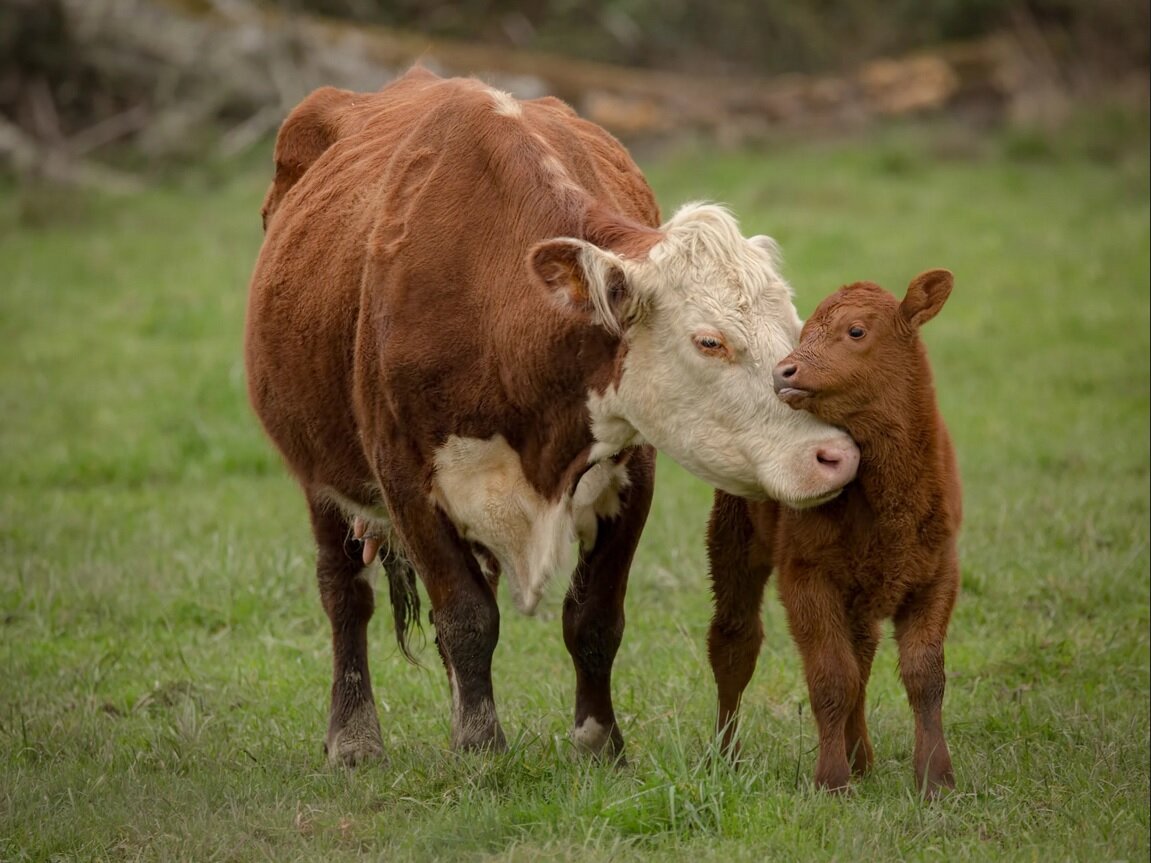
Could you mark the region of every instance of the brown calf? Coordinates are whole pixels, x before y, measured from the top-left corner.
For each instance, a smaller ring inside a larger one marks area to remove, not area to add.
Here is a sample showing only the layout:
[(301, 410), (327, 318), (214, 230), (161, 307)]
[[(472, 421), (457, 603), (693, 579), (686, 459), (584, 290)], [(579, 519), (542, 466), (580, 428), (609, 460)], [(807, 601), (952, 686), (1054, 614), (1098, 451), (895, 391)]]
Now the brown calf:
[(761, 608), (764, 586), (773, 566), (778, 569), (778, 588), (804, 667), (820, 740), (815, 784), (830, 789), (845, 789), (851, 772), (864, 773), (874, 761), (865, 718), (865, 691), (883, 620), (893, 617), (901, 674), (915, 718), (914, 767), (918, 785), (928, 797), (954, 785), (952, 765), (942, 726), (941, 711), (945, 685), (944, 641), (960, 581), (956, 544), (961, 518), (961, 490), (953, 447), (936, 405), (927, 354), (918, 334), (919, 327), (936, 315), (950, 294), (953, 278), (947, 270), (931, 270), (913, 280), (902, 303), (872, 282), (849, 284), (823, 301), (803, 328), (799, 346), (773, 369), (777, 393), (791, 406), (846, 429), (862, 452), (857, 477), (836, 500), (802, 511), (767, 501), (748, 501), (717, 491), (709, 523), (708, 544), (715, 608), (709, 634), (709, 654), (719, 693), (718, 727), (726, 751), (733, 749), (739, 701), (753, 671), (762, 638)]

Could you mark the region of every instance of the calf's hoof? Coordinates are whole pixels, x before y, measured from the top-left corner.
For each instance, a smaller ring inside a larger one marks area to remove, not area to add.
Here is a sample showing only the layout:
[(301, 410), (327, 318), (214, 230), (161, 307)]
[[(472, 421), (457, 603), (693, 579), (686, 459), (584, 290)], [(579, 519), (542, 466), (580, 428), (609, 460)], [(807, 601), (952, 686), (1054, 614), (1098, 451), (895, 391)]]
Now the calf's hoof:
[(843, 795), (851, 793), (850, 774), (846, 764), (839, 768), (828, 770), (817, 770), (814, 779), (815, 786), (821, 790), (836, 794)]
[(920, 790), (925, 801), (932, 801), (938, 799), (947, 794), (955, 789), (954, 773), (948, 772), (935, 777), (930, 777), (926, 783), (924, 783)]

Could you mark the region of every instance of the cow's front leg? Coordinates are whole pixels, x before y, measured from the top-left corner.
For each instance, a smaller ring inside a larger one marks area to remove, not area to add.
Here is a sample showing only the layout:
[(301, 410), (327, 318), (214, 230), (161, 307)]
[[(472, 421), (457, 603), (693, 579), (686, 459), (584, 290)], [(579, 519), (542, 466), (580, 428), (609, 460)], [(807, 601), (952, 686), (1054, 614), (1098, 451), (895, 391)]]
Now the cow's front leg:
[(329, 762), (351, 766), (383, 754), (382, 738), (373, 696), (368, 664), (367, 627), (374, 610), (374, 591), (366, 578), (365, 567), (358, 553), (347, 554), (344, 545), (347, 534), (347, 523), (341, 515), (325, 502), (309, 494), (309, 507), (313, 531), (317, 545), (317, 578), (322, 602), (331, 624), (333, 655), (333, 677), (330, 712), (325, 748)]
[(495, 710), (491, 670), (492, 658), (499, 636), (499, 613), (494, 594), (473, 553), (444, 512), (434, 505), (418, 484), (406, 482), (403, 478), (418, 475), (414, 469), (404, 471), (391, 467), (380, 471), (393, 526), (409, 561), (421, 579), (430, 599), (437, 646), (448, 676), (452, 702), (451, 745), (454, 750), (506, 749), (506, 741)]
[(473, 566), (447, 574), (442, 570), (424, 579), (432, 604), (436, 643), (448, 675), (452, 702), (451, 745), (454, 750), (506, 750), (506, 740), (496, 713), (491, 672), (492, 657), (499, 637), (499, 612), (493, 593), (473, 561)]
[(572, 659), (576, 678), (575, 712), (572, 739), (579, 750), (616, 762), (623, 759), (624, 741), (616, 720), (611, 692), (612, 667), (625, 628), (624, 601), (631, 562), (650, 508), (654, 478), (654, 452), (647, 447), (631, 451), (627, 467), (629, 483), (620, 493), (618, 513), (609, 505), (596, 519), (596, 534), (589, 546), (581, 546), (579, 560), (563, 605), (563, 627), (565, 644)]
[(717, 490), (708, 523), (707, 545), (714, 609), (708, 635), (708, 656), (717, 687), (718, 705), (716, 732), (720, 735), (722, 752), (735, 760), (739, 754), (737, 736), (740, 701), (755, 669), (763, 638), (761, 612), (764, 590), (772, 565), (771, 553), (777, 505), (770, 501), (751, 503)]

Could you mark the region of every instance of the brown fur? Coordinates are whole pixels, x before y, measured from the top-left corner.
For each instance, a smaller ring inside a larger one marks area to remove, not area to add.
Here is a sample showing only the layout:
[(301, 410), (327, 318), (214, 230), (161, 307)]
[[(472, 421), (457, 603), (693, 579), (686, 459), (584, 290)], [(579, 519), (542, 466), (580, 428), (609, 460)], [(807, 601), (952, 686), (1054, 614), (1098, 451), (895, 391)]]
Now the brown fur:
[(914, 769), (918, 786), (929, 796), (954, 786), (952, 763), (943, 732), (944, 641), (960, 582), (956, 544), (961, 518), (960, 482), (951, 440), (936, 407), (931, 371), (917, 329), (936, 314), (951, 292), (952, 276), (946, 270), (933, 270), (913, 280), (902, 303), (876, 285), (864, 282), (846, 286), (825, 300), (806, 323), (797, 349), (775, 367), (776, 389), (789, 404), (845, 429), (860, 446), (861, 460), (856, 480), (831, 502), (810, 510), (794, 510), (769, 502), (750, 502), (717, 491), (707, 533), (715, 604), (708, 649), (719, 695), (718, 729), (726, 749), (734, 748), (739, 699), (753, 672), (763, 633), (760, 615), (764, 586), (773, 567), (778, 570), (778, 590), (804, 664), (812, 710), (819, 728), (819, 753), (814, 782), (822, 788), (845, 789), (851, 772), (864, 773), (874, 760), (865, 717), (865, 690), (884, 619), (893, 618), (899, 649), (900, 671), (915, 718)]
[[(367, 625), (375, 603), (355, 548), (345, 553), (350, 518), (331, 503), (333, 494), (367, 511), (387, 510), (398, 544), (384, 564), (403, 580), (418, 572), (432, 601), (438, 648), (455, 675), (460, 723), (453, 723), (453, 745), (464, 748), (504, 745), (492, 698), (491, 659), (500, 627), (493, 589), (470, 547), (430, 499), (434, 453), (450, 435), (486, 439), (500, 433), (520, 457), (526, 478), (544, 499), (557, 500), (580, 480), (592, 443), (586, 404), (588, 389), (604, 390), (618, 376), (625, 350), (622, 337), (594, 324), (580, 280), (550, 237), (579, 237), (626, 256), (644, 256), (659, 237), (657, 204), (641, 173), (618, 142), (553, 98), (520, 102), (520, 116), (503, 116), (494, 108), (492, 92), (477, 81), (440, 78), (417, 68), (377, 93), (362, 94), (325, 88), (306, 98), (283, 123), (275, 149), (276, 173), (262, 208), (267, 233), (251, 283), (245, 358), (252, 406), (306, 493), (318, 550), (317, 577), (333, 635), (334, 671), (327, 747), (331, 758), (351, 763), (383, 751), (368, 669)], [(618, 454), (630, 477), (617, 519), (601, 519), (595, 545), (583, 552), (564, 607), (564, 634), (577, 671), (576, 722), (590, 718), (609, 731), (612, 755), (623, 749), (610, 697), (610, 671), (623, 628), (623, 598), (630, 562), (650, 504), (655, 455), (644, 446)], [(570, 182), (558, 184), (545, 166), (559, 163)]]

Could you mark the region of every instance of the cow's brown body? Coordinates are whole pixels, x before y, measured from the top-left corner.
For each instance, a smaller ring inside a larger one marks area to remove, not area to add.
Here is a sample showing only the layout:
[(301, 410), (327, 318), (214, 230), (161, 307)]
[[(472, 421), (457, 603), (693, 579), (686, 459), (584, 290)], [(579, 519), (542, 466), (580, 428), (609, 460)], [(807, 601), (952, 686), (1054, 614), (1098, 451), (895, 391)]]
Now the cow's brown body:
[[(257, 412), (306, 492), (319, 552), (318, 574), (323, 603), (332, 622), (335, 666), (327, 749), (332, 757), (351, 762), (380, 753), (380, 736), (368, 670), (366, 629), (374, 604), (358, 553), (345, 553), (350, 513), (390, 525), (394, 538), (384, 562), (394, 590), (413, 596), (412, 569), (425, 576), (441, 653), (450, 658), (460, 722), (453, 722), (453, 744), (463, 748), (504, 744), (492, 702), (490, 663), (499, 627), (493, 591), (475, 556), (429, 499), (436, 449), (452, 435), (483, 440), (499, 434), (520, 457), (524, 474), (542, 499), (557, 500), (588, 466), (587, 391), (606, 388), (619, 368), (621, 340), (562, 309), (544, 290), (524, 291), (525, 252), (543, 238), (593, 235), (605, 246), (631, 252), (658, 220), (657, 204), (638, 170), (615, 141), (553, 99), (522, 103), (530, 126), (561, 156), (564, 168), (599, 205), (589, 213), (582, 195), (542, 195), (543, 183), (515, 181), (539, 163), (539, 145), (528, 136), (500, 136), (489, 91), (415, 71), (376, 95), (319, 90), (291, 115), (278, 140), (276, 178), (265, 203), (266, 240), (252, 285), (246, 350), (251, 396)], [(628, 567), (649, 506), (654, 464), (651, 449), (638, 446), (616, 456), (628, 479), (618, 518), (602, 523), (595, 544), (583, 554), (564, 607), (564, 634), (578, 671), (577, 723), (590, 717), (605, 729), (612, 751), (622, 748), (608, 689), (611, 664), (622, 633), (622, 601)], [(484, 219), (494, 212), (515, 212), (516, 219)]]
[(806, 323), (798, 348), (775, 368), (776, 388), (788, 403), (846, 429), (861, 447), (861, 461), (856, 481), (831, 503), (801, 511), (768, 502), (749, 502), (718, 491), (709, 523), (708, 546), (716, 609), (709, 635), (709, 652), (719, 691), (719, 729), (726, 747), (733, 746), (739, 699), (752, 673), (762, 638), (760, 614), (764, 586), (773, 567), (778, 571), (778, 590), (805, 667), (812, 709), (819, 728), (819, 756), (814, 779), (819, 787), (845, 789), (851, 772), (863, 773), (874, 761), (865, 718), (865, 691), (883, 620), (894, 619), (901, 674), (915, 718), (914, 765), (918, 784), (929, 796), (955, 784), (940, 713), (944, 691), (944, 639), (960, 583), (956, 544), (961, 518), (960, 484), (952, 443), (937, 410), (927, 356), (917, 328), (936, 314), (949, 294), (952, 281), (947, 271), (930, 271), (913, 282), (902, 304), (873, 283), (856, 283), (827, 298)]
[(504, 746), (493, 697), (490, 663), (499, 633), (497, 580), (509, 584), (519, 609), (530, 612), (574, 544), (580, 551), (563, 609), (564, 637), (576, 670), (575, 744), (613, 758), (623, 750), (610, 693), (611, 668), (621, 639), (627, 573), (651, 502), (655, 444), (717, 487), (806, 503), (827, 500), (854, 476), (859, 452), (844, 432), (783, 407), (764, 372), (793, 347), (800, 326), (769, 237), (744, 238), (731, 214), (715, 205), (686, 204), (664, 225), (643, 176), (618, 141), (553, 98), (521, 101), (473, 79), (443, 79), (417, 68), (375, 94), (319, 89), (290, 113), (276, 141), (276, 175), (264, 203), (265, 240), (252, 278), (246, 334), (246, 359), (252, 405), (305, 492), (318, 549), (317, 576), (333, 635), (334, 673), (326, 747), (331, 759), (349, 764), (383, 751), (368, 669), (367, 626), (375, 603), (366, 568), (378, 554), (386, 570), (402, 649), (407, 623), (418, 613), (416, 574), (427, 590), (452, 697), (452, 745), (461, 749)]

